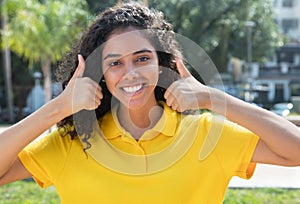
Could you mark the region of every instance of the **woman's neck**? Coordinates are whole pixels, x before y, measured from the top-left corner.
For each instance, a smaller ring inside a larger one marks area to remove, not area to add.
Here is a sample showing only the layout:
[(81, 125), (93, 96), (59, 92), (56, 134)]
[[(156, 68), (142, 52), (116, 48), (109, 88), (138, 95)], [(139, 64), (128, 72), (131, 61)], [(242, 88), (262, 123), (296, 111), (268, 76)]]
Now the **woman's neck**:
[(154, 127), (158, 121), (160, 119), (163, 112), (163, 108), (157, 104), (156, 105), (147, 107), (147, 106), (137, 109), (129, 109), (121, 104), (118, 110), (118, 119), (120, 123), (121, 126), (132, 135), (135, 139), (139, 139), (143, 134), (145, 131), (150, 129)]

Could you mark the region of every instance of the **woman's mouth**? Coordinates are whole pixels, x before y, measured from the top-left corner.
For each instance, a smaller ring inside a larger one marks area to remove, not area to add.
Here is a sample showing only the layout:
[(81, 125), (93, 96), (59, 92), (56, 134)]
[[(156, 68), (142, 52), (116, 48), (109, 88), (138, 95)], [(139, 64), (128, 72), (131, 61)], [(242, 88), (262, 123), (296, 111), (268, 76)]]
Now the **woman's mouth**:
[(129, 94), (135, 93), (142, 89), (143, 88), (143, 84), (138, 84), (138, 85), (123, 87), (121, 88), (122, 90)]

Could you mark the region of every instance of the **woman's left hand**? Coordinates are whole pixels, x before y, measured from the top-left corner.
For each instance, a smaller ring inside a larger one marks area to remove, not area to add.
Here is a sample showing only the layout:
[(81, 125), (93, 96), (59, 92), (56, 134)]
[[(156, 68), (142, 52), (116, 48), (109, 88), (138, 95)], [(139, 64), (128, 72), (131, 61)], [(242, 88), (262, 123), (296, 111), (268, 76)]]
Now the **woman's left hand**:
[(177, 68), (179, 72), (181, 79), (172, 83), (166, 91), (164, 96), (166, 100), (167, 105), (171, 107), (178, 112), (182, 112), (186, 110), (208, 109), (210, 105), (210, 101), (209, 88), (198, 81), (194, 78), (185, 66), (182, 60), (177, 58), (176, 61)]

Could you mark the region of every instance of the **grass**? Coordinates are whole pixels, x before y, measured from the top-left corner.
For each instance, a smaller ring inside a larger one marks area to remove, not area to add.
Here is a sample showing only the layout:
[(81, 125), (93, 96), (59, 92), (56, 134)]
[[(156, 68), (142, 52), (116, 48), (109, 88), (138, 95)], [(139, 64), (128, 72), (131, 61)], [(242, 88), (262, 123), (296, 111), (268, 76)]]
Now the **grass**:
[(3, 186), (0, 187), (0, 204), (58, 204), (59, 200), (58, 196), (54, 187), (50, 187), (42, 190), (43, 189), (39, 188), (37, 184), (31, 181), (19, 181)]
[(300, 189), (292, 189), (270, 188), (246, 188), (244, 189), (228, 189), (226, 195), (225, 199), (224, 204), (300, 204)]
[[(231, 188), (227, 190), (227, 193), (223, 204), (300, 204), (300, 189), (289, 189), (267, 188), (235, 189)], [(0, 204), (58, 204), (59, 200), (58, 196), (54, 187), (47, 188), (43, 190), (38, 187), (34, 182), (28, 181), (17, 181), (17, 182), (0, 187)]]

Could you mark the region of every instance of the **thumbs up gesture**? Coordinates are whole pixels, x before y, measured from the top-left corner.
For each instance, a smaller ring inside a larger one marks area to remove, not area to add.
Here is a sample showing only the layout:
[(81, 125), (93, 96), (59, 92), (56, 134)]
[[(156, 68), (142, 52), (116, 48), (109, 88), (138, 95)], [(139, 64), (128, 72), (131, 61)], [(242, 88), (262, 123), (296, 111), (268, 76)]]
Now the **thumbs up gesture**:
[(180, 80), (173, 82), (170, 86), (166, 91), (164, 96), (166, 100), (167, 105), (171, 107), (178, 112), (182, 112), (186, 110), (208, 109), (210, 104), (210, 98), (209, 91), (208, 87), (202, 84), (193, 77), (184, 64), (182, 60), (177, 58), (176, 61), (176, 65), (180, 75)]
[(87, 77), (82, 77), (85, 69), (85, 63), (83, 57), (80, 55), (78, 55), (79, 64), (76, 70), (65, 89), (58, 97), (63, 101), (63, 105), (66, 106), (67, 114), (70, 115), (75, 113), (83, 109), (90, 110), (96, 109), (101, 103), (102, 97), (103, 99), (102, 90), (99, 84), (91, 79)]

